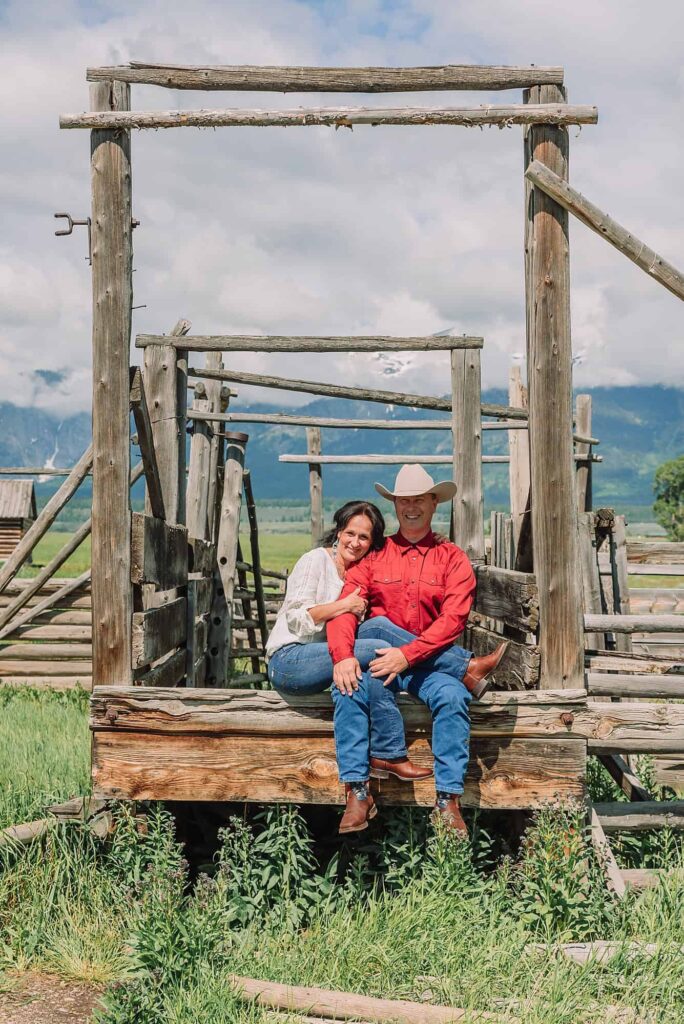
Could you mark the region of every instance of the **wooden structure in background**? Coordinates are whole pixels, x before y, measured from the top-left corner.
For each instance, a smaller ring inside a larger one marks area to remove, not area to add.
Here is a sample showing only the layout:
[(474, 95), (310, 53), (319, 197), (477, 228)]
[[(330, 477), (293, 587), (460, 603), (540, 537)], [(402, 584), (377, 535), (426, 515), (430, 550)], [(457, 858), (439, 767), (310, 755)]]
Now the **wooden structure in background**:
[[(466, 640), (478, 654), (492, 648), (506, 631), (512, 642), (496, 678), (500, 686), (518, 687), (473, 706), (473, 736), (466, 802), (487, 807), (534, 807), (552, 797), (584, 795), (586, 752), (620, 756), (643, 750), (684, 750), (684, 722), (678, 705), (592, 701), (590, 688), (616, 684), (618, 664), (631, 685), (645, 662), (628, 652), (584, 651), (585, 632), (626, 637), (634, 626), (617, 606), (585, 620), (573, 451), (568, 225), (568, 124), (596, 123), (596, 108), (569, 106), (560, 69), (515, 68), (307, 69), (164, 68), (140, 65), (88, 70), (94, 84), (91, 113), (63, 116), (61, 127), (92, 130), (95, 429), (94, 442), (93, 620), (100, 633), (94, 650), (93, 769), (96, 791), (105, 795), (143, 798), (340, 802), (343, 796), (334, 767), (329, 698), (286, 702), (272, 692), (227, 688), (232, 598), (259, 602), (259, 585), (245, 586), (247, 572), (266, 580), (254, 552), (248, 564), (238, 549), (238, 519), (243, 487), (246, 436), (230, 435), (217, 453), (215, 478), (206, 482), (206, 441), (191, 446), (192, 494), (184, 498), (187, 374), (212, 382), (251, 384), (443, 411), (451, 416), (453, 468), (461, 488), (453, 522), (456, 536), (478, 565), (478, 598)], [(525, 245), (529, 405), (485, 406), (479, 397), (479, 339), (314, 338), (223, 336), (142, 336), (144, 386), (153, 450), (142, 454), (148, 486), (159, 484), (161, 500), (133, 519), (127, 502), (131, 267), (130, 130), (146, 128), (259, 125), (348, 127), (362, 125), (522, 125), (527, 176)], [(453, 397), (448, 399), (290, 380), (188, 362), (188, 352), (378, 351), (451, 349)], [(524, 88), (523, 104), (479, 107), (369, 107), (298, 110), (131, 111), (128, 92), (131, 81), (169, 88), (356, 91), (492, 88)], [(534, 573), (483, 564), (481, 416), (527, 423), (530, 453), (529, 516)], [(429, 724), (422, 709), (406, 706), (410, 750), (418, 761), (430, 762)], [(389, 788), (381, 794), (388, 801), (428, 802), (426, 791)], [(233, 413), (195, 409), (193, 423), (216, 423)], [(244, 608), (240, 624), (250, 639), (264, 623)], [(206, 486), (214, 489), (205, 528), (204, 495), (194, 492)], [(325, 458), (311, 447), (306, 460), (320, 466)], [(556, 179), (561, 182), (563, 203), (551, 194)], [(173, 549), (172, 565), (158, 556), (161, 549)], [(205, 630), (210, 582), (212, 590), (209, 630)], [(216, 686), (201, 688), (203, 670)], [(106, 529), (116, 519), (115, 545)]]
[(11, 555), (31, 525), (35, 521), (37, 514), (34, 484), (32, 480), (0, 480), (0, 560), (5, 560)]

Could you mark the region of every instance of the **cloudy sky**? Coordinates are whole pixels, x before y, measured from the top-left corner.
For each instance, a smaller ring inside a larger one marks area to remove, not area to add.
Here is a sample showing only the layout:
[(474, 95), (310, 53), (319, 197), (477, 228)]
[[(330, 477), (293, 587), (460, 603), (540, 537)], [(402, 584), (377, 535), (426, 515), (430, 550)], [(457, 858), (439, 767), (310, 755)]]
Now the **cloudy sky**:
[[(597, 104), (600, 125), (571, 130), (571, 179), (576, 187), (678, 267), (684, 266), (684, 214), (681, 203), (684, 75), (684, 7), (679, 0), (580, 0), (556, 7), (543, 0), (165, 0), (6, 0), (0, 3), (0, 43), (6, 84), (2, 91), (0, 285), (0, 399), (67, 412), (90, 407), (90, 279), (83, 228), (69, 238), (55, 238), (54, 212), (89, 213), (89, 133), (59, 131), (58, 114), (88, 109), (85, 67), (139, 60), (194, 64), (413, 65), (452, 63), (564, 65), (570, 102)], [(181, 315), (190, 320), (196, 333), (363, 333), (428, 334), (448, 329), (485, 336), (484, 385), (505, 385), (510, 363), (524, 352), (522, 128), (360, 127), (352, 131), (323, 128), (178, 130), (133, 135), (134, 214), (142, 223), (135, 233), (134, 332), (165, 333)], [(571, 225), (572, 315), (577, 385), (684, 383), (684, 329), (680, 302), (576, 221)], [(233, 367), (440, 394), (446, 390), (447, 356), (438, 353), (379, 362), (370, 356), (234, 356)], [(375, 97), (172, 92), (134, 85), (133, 108), (260, 107), (406, 103), (396, 96)], [(519, 102), (519, 92), (491, 94), (412, 94), (407, 102), (423, 106)], [(270, 396), (243, 390), (245, 399)]]

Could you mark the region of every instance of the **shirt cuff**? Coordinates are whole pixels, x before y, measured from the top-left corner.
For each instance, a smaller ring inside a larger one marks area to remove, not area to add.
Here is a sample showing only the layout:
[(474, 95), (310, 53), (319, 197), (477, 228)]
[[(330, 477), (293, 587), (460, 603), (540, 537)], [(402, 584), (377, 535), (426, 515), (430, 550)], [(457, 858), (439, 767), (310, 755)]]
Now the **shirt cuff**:
[(409, 667), (411, 667), (416, 663), (422, 660), (421, 655), (421, 651), (417, 649), (416, 640), (409, 643), (398, 648), (407, 660)]

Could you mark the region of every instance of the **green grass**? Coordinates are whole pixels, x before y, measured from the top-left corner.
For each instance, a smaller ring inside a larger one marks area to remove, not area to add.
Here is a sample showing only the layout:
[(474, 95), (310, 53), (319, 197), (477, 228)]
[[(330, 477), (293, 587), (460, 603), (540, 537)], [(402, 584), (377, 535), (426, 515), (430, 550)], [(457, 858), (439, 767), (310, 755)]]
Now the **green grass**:
[[(50, 531), (39, 542), (33, 552), (33, 560), (31, 565), (25, 564), (18, 575), (23, 578), (36, 576), (40, 570), (52, 560), (71, 538), (72, 534)], [(59, 578), (69, 578), (81, 575), (91, 565), (91, 538), (87, 537), (80, 546), (65, 562), (54, 575)]]
[[(228, 983), (229, 973), (500, 1012), (504, 1022), (516, 1017), (527, 1024), (589, 1024), (610, 1019), (678, 1024), (684, 1016), (684, 970), (678, 947), (684, 943), (684, 861), (674, 837), (651, 843), (649, 863), (679, 867), (659, 888), (616, 901), (609, 895), (576, 811), (541, 811), (516, 862), (504, 856), (505, 842), (476, 825), (472, 846), (432, 832), (424, 810), (380, 811), (380, 829), (350, 845), (315, 844), (296, 808), (270, 808), (253, 821), (231, 820), (213, 868), (192, 881), (166, 812), (151, 807), (143, 830), (122, 806), (112, 840), (98, 841), (79, 825), (59, 826), (28, 848), (0, 848), (0, 967), (51, 970), (64, 976), (108, 984), (103, 1024), (265, 1024), (281, 1017), (240, 1003)], [(84, 696), (0, 690), (0, 824), (39, 816), (46, 802), (86, 791), (89, 745)], [(595, 938), (659, 942), (659, 957), (578, 966), (550, 952), (532, 953), (528, 944)], [(615, 794), (610, 781), (595, 763), (589, 780), (596, 798)], [(641, 852), (633, 846), (619, 851), (625, 862), (636, 863)]]

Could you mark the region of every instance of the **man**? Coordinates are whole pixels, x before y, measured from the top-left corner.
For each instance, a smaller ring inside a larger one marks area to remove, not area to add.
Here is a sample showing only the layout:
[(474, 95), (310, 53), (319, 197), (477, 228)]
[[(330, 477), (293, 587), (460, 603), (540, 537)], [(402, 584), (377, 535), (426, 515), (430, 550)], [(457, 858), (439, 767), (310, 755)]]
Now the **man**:
[(480, 697), (487, 688), (487, 676), (498, 666), (507, 646), (504, 642), (487, 657), (477, 658), (453, 644), (464, 630), (474, 598), (475, 576), (466, 554), (456, 545), (436, 537), (430, 526), (438, 503), (450, 500), (457, 490), (453, 481), (435, 482), (420, 465), (404, 465), (397, 474), (394, 492), (376, 483), (376, 491), (394, 503), (400, 531), (387, 539), (382, 551), (372, 552), (348, 571), (341, 597), (359, 588), (359, 595), (368, 601), (370, 617), (358, 632), (391, 641), (390, 648), (379, 648), (377, 657), (363, 673), (353, 652), (358, 619), (347, 613), (328, 622), (327, 637), (334, 668), (333, 690), (336, 748), (341, 780), (345, 783), (346, 807), (339, 832), (362, 831), (376, 812), (369, 790), (369, 774), (386, 777), (390, 774), (406, 782), (416, 779), (415, 767), (408, 759), (404, 738), (397, 738), (391, 757), (369, 759), (370, 710), (380, 684), (413, 694), (427, 705), (433, 717), (432, 747), (435, 763), (436, 802), (434, 814), (448, 828), (467, 836), (459, 804), (467, 768), (470, 726), (468, 708), (472, 696)]

